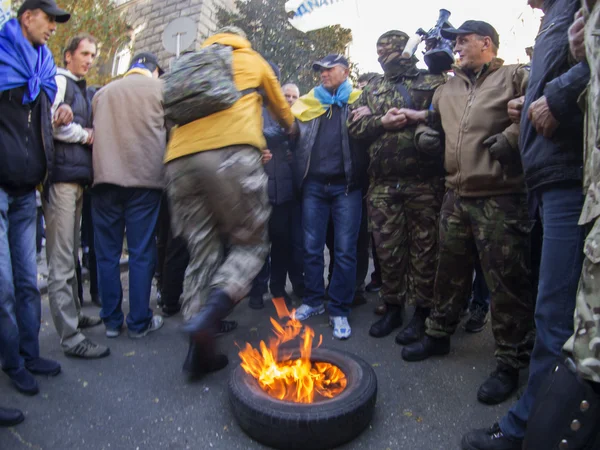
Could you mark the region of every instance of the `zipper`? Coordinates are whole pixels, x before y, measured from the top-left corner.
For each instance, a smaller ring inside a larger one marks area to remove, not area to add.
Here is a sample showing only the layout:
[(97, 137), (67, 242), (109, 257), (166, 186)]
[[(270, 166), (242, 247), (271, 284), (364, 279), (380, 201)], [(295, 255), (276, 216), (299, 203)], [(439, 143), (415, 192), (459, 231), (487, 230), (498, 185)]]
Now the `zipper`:
[(469, 81), (469, 93), (466, 106), (460, 121), (459, 126), (459, 132), (457, 145), (456, 152), (457, 174), (457, 185), (456, 190), (460, 195), (461, 173), (460, 154), (464, 133), (463, 126), (469, 113), (472, 104), (474, 99), (475, 85)]
[(547, 26), (539, 31), (535, 38), (536, 41), (540, 36), (548, 31), (553, 27), (554, 27), (556, 23), (554, 21)]
[(27, 130), (25, 142), (26, 144), (25, 148), (26, 160), (26, 167), (30, 166), (29, 165), (29, 136), (31, 131), (32, 117), (32, 111), (31, 107), (29, 107), (28, 120)]

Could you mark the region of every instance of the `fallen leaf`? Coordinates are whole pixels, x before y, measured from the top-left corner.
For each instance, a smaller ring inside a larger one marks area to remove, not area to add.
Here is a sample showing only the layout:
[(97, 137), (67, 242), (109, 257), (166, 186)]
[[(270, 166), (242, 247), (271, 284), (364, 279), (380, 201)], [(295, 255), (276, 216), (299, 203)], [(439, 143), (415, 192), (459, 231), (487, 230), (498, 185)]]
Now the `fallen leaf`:
[(134, 356), (136, 352), (134, 351), (130, 351), (132, 352), (125, 353), (124, 356), (129, 357), (130, 357)]
[(85, 389), (88, 385), (88, 382), (86, 381), (83, 382), (83, 386)]
[(421, 417), (417, 417), (416, 421), (419, 423), (422, 423), (423, 422), (423, 418)]
[(157, 398), (155, 398), (154, 401), (155, 403), (159, 403), (159, 399)]
[(373, 362), (372, 367), (379, 367), (380, 365), (380, 363), (374, 363)]
[(404, 411), (403, 415), (407, 417), (412, 417), (413, 415), (414, 414), (410, 411)]

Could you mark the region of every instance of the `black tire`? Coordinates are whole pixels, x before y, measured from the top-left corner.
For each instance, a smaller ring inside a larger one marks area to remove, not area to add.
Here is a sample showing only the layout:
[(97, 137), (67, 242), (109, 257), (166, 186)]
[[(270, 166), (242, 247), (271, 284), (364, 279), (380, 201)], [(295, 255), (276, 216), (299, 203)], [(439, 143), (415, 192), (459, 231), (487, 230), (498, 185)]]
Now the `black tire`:
[(229, 395), (232, 411), (242, 429), (251, 437), (261, 443), (278, 449), (305, 450), (329, 449), (345, 443), (357, 437), (368, 425), (372, 418), (376, 401), (377, 389), (377, 380), (373, 368), (363, 360), (347, 352), (323, 348), (317, 348), (312, 351), (311, 360), (331, 363), (336, 365), (345, 373), (348, 383), (343, 392), (335, 398), (312, 404), (300, 404), (281, 401), (271, 397), (261, 389), (255, 379), (247, 375), (239, 365), (232, 372), (229, 384)]

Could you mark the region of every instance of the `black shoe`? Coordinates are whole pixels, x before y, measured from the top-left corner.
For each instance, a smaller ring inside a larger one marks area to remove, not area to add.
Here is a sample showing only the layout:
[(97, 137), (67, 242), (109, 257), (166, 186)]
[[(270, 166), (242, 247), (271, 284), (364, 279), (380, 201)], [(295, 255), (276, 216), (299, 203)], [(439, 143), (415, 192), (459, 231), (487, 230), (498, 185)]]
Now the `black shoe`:
[(470, 431), (463, 436), (461, 443), (462, 450), (521, 450), (523, 441), (521, 440), (511, 439), (504, 435), (497, 423), (488, 429), (479, 429)]
[(181, 309), (179, 306), (173, 308), (163, 305), (161, 309), (162, 316), (165, 318), (168, 318), (173, 316), (179, 313)]
[(226, 355), (214, 354), (213, 349), (208, 349), (190, 339), (190, 342), (187, 355), (183, 365), (183, 371), (186, 372), (191, 379), (199, 378), (206, 374), (220, 370), (227, 366), (228, 362), (228, 359)]
[(61, 367), (59, 363), (55, 361), (39, 357), (35, 359), (31, 360), (25, 362), (25, 366), (28, 371), (34, 374), (41, 375), (45, 375), (54, 376), (58, 375), (61, 371)]
[(30, 372), (25, 368), (21, 368), (19, 369), (6, 372), (16, 389), (20, 392), (26, 395), (35, 395), (39, 392), (39, 388), (38, 384), (36, 380)]
[(251, 296), (249, 300), (249, 307), (256, 310), (263, 309), (264, 307), (264, 302), (262, 294), (261, 296)]
[(464, 326), (465, 331), (472, 333), (477, 333), (482, 331), (488, 321), (487, 311), (483, 307), (477, 306), (470, 312), (470, 316)]
[(357, 291), (354, 296), (351, 306), (354, 307), (363, 305), (367, 303), (367, 301), (363, 292), (361, 292)]
[(396, 305), (387, 304), (387, 310), (385, 315), (371, 326), (369, 333), (372, 337), (382, 338), (388, 335), (401, 326), (403, 321), (403, 307)]
[(438, 338), (434, 338), (426, 334), (420, 341), (419, 341), (404, 347), (402, 351), (402, 359), (409, 362), (421, 361), (433, 356), (441, 356), (449, 354), (450, 350), (450, 337)]
[(491, 373), (489, 378), (481, 385), (477, 393), (477, 397), (480, 402), (485, 404), (492, 405), (498, 404), (508, 399), (513, 392), (517, 389), (518, 385), (519, 370), (503, 365), (498, 365), (498, 367), (495, 371)]
[(95, 294), (90, 294), (92, 304), (96, 306), (101, 308), (102, 306), (102, 305), (99, 294), (97, 293), (93, 293)]
[(238, 326), (238, 325), (237, 321), (233, 321), (223, 320), (220, 323), (218, 332), (217, 332), (216, 336), (218, 336), (234, 331)]
[(23, 422), (25, 418), (23, 414), (20, 410), (0, 407), (0, 426), (7, 427), (13, 426)]
[(365, 287), (366, 292), (372, 293), (377, 292), (381, 290), (381, 283), (375, 280), (371, 280), (371, 282)]
[(421, 340), (425, 334), (425, 324), (426, 320), (429, 315), (430, 309), (417, 307), (412, 318), (407, 327), (398, 333), (395, 339), (396, 343), (404, 346)]

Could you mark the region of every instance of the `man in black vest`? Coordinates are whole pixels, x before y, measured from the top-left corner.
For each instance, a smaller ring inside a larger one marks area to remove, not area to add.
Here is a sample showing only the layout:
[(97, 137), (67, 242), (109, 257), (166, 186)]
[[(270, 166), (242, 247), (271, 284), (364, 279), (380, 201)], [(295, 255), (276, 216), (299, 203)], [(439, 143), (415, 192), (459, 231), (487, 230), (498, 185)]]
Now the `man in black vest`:
[(54, 128), (54, 171), (49, 180), (48, 192), (43, 204), (46, 223), (47, 256), (49, 272), (48, 289), (50, 306), (54, 323), (61, 340), (61, 346), (66, 355), (88, 359), (108, 356), (110, 352), (108, 348), (94, 343), (83, 335), (80, 330), (101, 324), (99, 317), (89, 317), (82, 314), (78, 293), (76, 270), (78, 258), (80, 227), (84, 187), (91, 184), (93, 180), (91, 145), (94, 139), (92, 127), (91, 106), (87, 96), (85, 77), (91, 67), (96, 55), (96, 41), (91, 35), (81, 34), (72, 38), (68, 43), (63, 55), (66, 69), (58, 69), (56, 79), (58, 90), (53, 109), (66, 102), (72, 108), (74, 119), (69, 125)]

